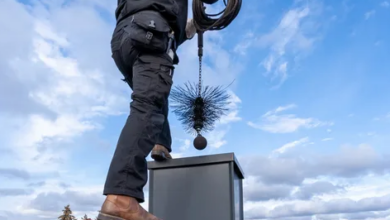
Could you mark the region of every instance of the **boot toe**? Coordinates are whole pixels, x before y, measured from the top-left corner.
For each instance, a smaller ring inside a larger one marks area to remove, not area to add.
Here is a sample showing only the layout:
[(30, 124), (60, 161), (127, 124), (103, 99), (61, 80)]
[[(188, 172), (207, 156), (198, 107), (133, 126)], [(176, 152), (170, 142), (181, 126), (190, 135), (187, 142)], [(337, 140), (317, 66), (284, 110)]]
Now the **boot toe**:
[(168, 159), (172, 159), (172, 157), (169, 152), (165, 147), (160, 145), (156, 145), (153, 149), (151, 153), (151, 157), (156, 161), (164, 161)]

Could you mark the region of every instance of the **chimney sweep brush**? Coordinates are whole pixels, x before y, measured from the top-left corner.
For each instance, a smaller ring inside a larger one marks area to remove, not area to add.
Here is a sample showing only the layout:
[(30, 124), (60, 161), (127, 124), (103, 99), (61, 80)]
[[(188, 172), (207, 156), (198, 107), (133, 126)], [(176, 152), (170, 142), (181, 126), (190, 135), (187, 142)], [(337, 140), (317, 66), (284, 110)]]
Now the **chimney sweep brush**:
[[(209, 30), (221, 30), (227, 27), (235, 18), (238, 14), (241, 8), (241, 0), (223, 0), (226, 7), (224, 10), (217, 14), (206, 14), (204, 3), (215, 3), (215, 0), (193, 0), (193, 10), (194, 24), (197, 30), (198, 38), (199, 75), (199, 80), (198, 84), (191, 83), (187, 83), (181, 86), (172, 89), (170, 97), (174, 104), (171, 106), (175, 109), (173, 111), (184, 126), (185, 130), (189, 133), (197, 135), (193, 143), (195, 148), (202, 151), (207, 145), (207, 141), (202, 135), (202, 131), (211, 131), (214, 127), (216, 121), (228, 111), (228, 107), (230, 97), (222, 86), (212, 87), (208, 86), (202, 87), (202, 69), (203, 47), (203, 33)], [(224, 14), (217, 19), (209, 18), (213, 16), (218, 16)]]

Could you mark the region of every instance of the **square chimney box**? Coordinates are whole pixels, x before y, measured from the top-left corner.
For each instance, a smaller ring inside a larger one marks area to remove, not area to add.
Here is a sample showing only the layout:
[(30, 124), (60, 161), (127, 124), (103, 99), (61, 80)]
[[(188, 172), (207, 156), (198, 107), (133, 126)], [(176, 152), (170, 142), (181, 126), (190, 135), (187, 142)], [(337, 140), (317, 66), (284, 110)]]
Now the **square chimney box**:
[(244, 220), (243, 215), (243, 194), (242, 179), (244, 179), (243, 172), (233, 152), (225, 154), (221, 154), (174, 159), (162, 162), (148, 162), (149, 176), (149, 212), (164, 220)]

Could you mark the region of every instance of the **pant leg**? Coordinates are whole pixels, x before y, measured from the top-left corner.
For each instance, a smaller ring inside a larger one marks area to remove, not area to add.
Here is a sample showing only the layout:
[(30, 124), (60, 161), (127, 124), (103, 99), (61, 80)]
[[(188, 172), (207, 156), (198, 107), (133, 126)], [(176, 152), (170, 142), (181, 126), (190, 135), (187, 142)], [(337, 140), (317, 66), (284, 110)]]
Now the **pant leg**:
[(134, 197), (140, 202), (144, 202), (143, 188), (147, 181), (147, 163), (146, 159), (164, 128), (165, 118), (164, 111), (172, 85), (172, 76), (173, 68), (172, 60), (165, 54), (143, 54), (138, 57), (133, 66), (133, 86), (132, 101), (130, 105), (130, 114), (125, 124), (118, 141), (117, 146), (109, 170), (107, 177), (104, 191), (104, 195), (111, 194), (119, 194)]
[[(127, 82), (131, 89), (133, 89), (132, 75), (132, 65), (128, 65), (133, 63), (135, 58), (137, 57), (138, 53), (134, 48), (132, 48), (130, 44), (127, 44), (126, 39), (122, 40), (123, 45), (121, 50), (114, 50), (112, 56), (118, 68), (124, 77), (124, 81)], [(171, 145), (172, 142), (170, 128), (168, 119), (169, 107), (169, 103), (167, 99), (163, 107), (163, 113), (165, 117), (165, 121), (163, 127), (163, 129), (156, 142), (158, 144), (163, 146), (170, 152), (172, 152)], [(127, 33), (122, 33), (125, 34)]]
[(163, 112), (165, 119), (164, 126), (163, 124), (163, 129), (158, 138), (156, 144), (162, 145), (163, 146), (170, 152), (172, 152), (171, 145), (172, 142), (171, 137), (170, 127), (168, 119), (169, 108), (169, 104), (168, 99), (167, 99), (165, 104), (163, 108)]

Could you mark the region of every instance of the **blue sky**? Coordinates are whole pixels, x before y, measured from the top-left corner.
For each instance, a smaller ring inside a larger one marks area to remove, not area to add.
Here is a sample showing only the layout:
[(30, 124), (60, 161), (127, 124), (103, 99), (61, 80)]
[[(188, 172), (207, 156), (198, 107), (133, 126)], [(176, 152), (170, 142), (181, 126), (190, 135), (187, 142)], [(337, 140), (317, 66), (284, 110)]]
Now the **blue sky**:
[[(390, 30), (387, 23), (390, 18), (390, 1), (378, 0), (366, 1), (276, 0), (244, 0), (241, 12), (234, 22), (225, 30), (205, 33), (204, 85), (227, 85), (234, 81), (229, 88), (233, 98), (229, 114), (223, 117), (212, 132), (205, 134), (210, 144), (204, 151), (196, 151), (192, 145), (193, 137), (185, 133), (173, 112), (169, 116), (173, 138), (173, 157), (182, 157), (233, 152), (237, 155), (246, 175), (244, 183), (245, 219), (390, 219), (390, 165), (388, 161), (390, 134), (389, 80)], [(115, 24), (114, 16), (115, 2), (107, 0), (91, 1), (40, 0), (34, 1), (2, 0), (0, 4), (0, 73), (0, 141), (0, 220), (19, 219), (46, 219), (58, 217), (63, 207), (69, 203), (78, 218), (86, 213), (94, 217), (103, 200), (102, 191), (108, 167), (120, 132), (127, 116), (131, 92), (121, 80), (121, 76), (111, 58), (109, 41)], [(198, 67), (196, 37), (179, 48), (180, 64), (176, 67), (174, 83), (179, 86), (188, 81), (196, 82)]]

